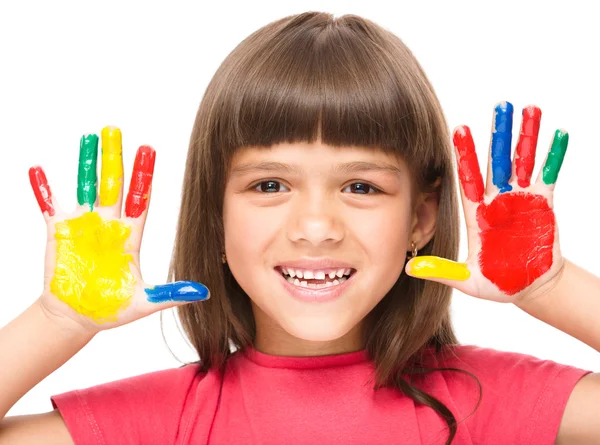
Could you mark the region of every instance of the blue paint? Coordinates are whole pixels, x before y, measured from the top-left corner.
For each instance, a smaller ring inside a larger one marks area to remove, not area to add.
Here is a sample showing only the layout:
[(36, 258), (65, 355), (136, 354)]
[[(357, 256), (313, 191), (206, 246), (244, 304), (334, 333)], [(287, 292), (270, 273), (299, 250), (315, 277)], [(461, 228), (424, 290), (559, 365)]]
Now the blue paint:
[(189, 281), (177, 281), (177, 282), (160, 285), (145, 289), (148, 301), (154, 303), (161, 303), (169, 301), (183, 302), (202, 301), (209, 298), (209, 292), (207, 287), (200, 283)]
[(504, 102), (496, 105), (495, 109), (494, 128), (492, 135), (491, 151), (492, 173), (492, 183), (498, 187), (500, 193), (511, 191), (513, 187), (508, 184), (512, 173), (511, 150), (513, 115), (513, 105), (509, 102)]

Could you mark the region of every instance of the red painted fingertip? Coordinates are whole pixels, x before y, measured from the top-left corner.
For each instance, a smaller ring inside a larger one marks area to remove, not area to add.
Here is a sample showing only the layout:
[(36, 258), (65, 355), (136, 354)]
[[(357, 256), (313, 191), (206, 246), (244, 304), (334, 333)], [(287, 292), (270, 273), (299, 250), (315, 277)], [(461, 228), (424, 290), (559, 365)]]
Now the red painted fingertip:
[(29, 169), (29, 178), (36, 199), (42, 213), (47, 212), (49, 216), (54, 216), (55, 212), (52, 202), (52, 193), (43, 170), (41, 166), (34, 166)]
[(539, 107), (532, 105), (523, 108), (521, 129), (519, 138), (516, 149), (515, 164), (515, 170), (519, 187), (525, 188), (529, 186), (534, 167), (536, 150), (541, 118), (541, 111)]
[(132, 176), (128, 194), (126, 199), (125, 212), (127, 217), (135, 218), (138, 217), (146, 210), (150, 192), (155, 162), (155, 158), (156, 152), (151, 146), (140, 146), (137, 152), (134, 164)]
[(453, 135), (453, 142), (457, 152), (458, 174), (465, 195), (471, 202), (480, 202), (483, 200), (484, 188), (483, 180), (476, 153), (472, 136), (469, 127), (464, 125), (456, 128)]

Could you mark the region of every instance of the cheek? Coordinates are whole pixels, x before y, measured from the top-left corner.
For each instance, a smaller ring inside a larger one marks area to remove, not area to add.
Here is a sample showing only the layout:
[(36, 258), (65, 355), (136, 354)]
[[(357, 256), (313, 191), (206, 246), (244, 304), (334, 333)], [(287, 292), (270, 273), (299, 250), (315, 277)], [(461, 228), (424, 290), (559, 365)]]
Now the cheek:
[(366, 213), (359, 218), (355, 217), (353, 221), (360, 221), (360, 223), (352, 223), (352, 231), (363, 247), (374, 255), (377, 260), (393, 257), (397, 257), (405, 252), (410, 229), (410, 216), (409, 209), (404, 209), (403, 205), (384, 207), (379, 211)]
[(246, 257), (244, 260), (248, 260), (247, 255), (255, 255), (259, 254), (272, 238), (276, 230), (276, 225), (272, 223), (278, 220), (276, 215), (264, 209), (259, 209), (240, 199), (233, 198), (226, 202), (224, 206), (224, 226), (226, 246), (226, 250), (237, 256)]

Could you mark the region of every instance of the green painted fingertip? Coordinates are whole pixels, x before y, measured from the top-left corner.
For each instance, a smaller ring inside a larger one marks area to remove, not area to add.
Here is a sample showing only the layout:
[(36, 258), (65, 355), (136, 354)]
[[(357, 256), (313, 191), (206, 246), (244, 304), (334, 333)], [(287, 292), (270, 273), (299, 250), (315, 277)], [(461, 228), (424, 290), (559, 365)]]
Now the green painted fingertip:
[(545, 184), (549, 185), (555, 183), (561, 168), (567, 148), (569, 139), (569, 134), (563, 130), (557, 129), (555, 132), (554, 138), (543, 169), (542, 179)]

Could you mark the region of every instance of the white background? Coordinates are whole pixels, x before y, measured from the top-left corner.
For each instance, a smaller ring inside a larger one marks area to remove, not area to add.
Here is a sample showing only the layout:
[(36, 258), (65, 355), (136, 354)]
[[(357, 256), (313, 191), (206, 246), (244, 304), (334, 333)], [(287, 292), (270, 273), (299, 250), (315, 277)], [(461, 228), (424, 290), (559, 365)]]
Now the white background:
[[(598, 224), (600, 144), (598, 137), (598, 105), (600, 101), (600, 30), (593, 7), (564, 2), (560, 8), (548, 2), (458, 2), (372, 1), (352, 2), (303, 1), (270, 3), (255, 1), (236, 4), (191, 2), (2, 2), (0, 16), (0, 327), (8, 323), (36, 299), (42, 287), (45, 225), (26, 175), (31, 164), (43, 164), (55, 195), (67, 210), (75, 206), (79, 137), (85, 133), (98, 133), (106, 125), (117, 125), (123, 130), (125, 170), (130, 173), (136, 147), (148, 143), (158, 149), (152, 203), (141, 254), (146, 282), (163, 283), (166, 278), (174, 235), (187, 145), (197, 107), (211, 76), (228, 53), (245, 37), (263, 25), (284, 16), (310, 10), (363, 15), (398, 35), (413, 51), (433, 83), (451, 128), (464, 123), (471, 127), (481, 162), (486, 162), (493, 106), (497, 101), (510, 100), (515, 107), (515, 133), (520, 123), (520, 111), (525, 104), (538, 104), (543, 112), (537, 160), (541, 163), (556, 128), (563, 127), (570, 132), (570, 146), (557, 185), (555, 202), (564, 256), (596, 274), (600, 274)], [(50, 395), (138, 374), (181, 365), (163, 342), (158, 313), (135, 323), (99, 335), (74, 358), (31, 391), (11, 410), (10, 415), (48, 411)], [(512, 306), (478, 300), (456, 292), (452, 310), (460, 342), (524, 353), (600, 372), (600, 353)], [(164, 313), (164, 330), (168, 345), (180, 360), (194, 360), (194, 355), (177, 330), (172, 311)], [(466, 257), (466, 244), (462, 244), (461, 258)]]

